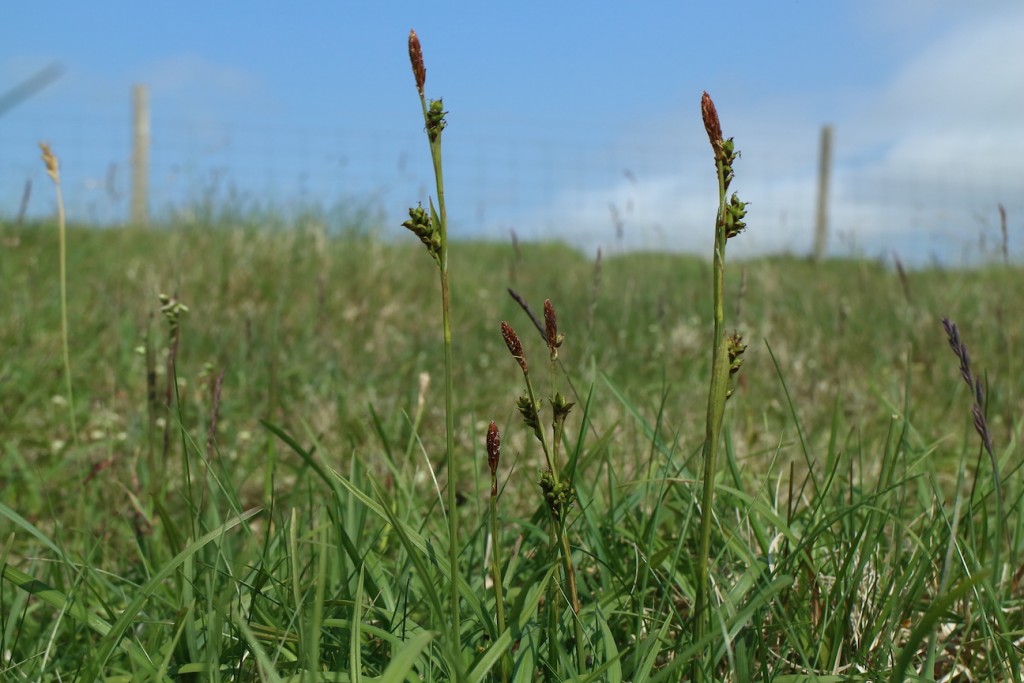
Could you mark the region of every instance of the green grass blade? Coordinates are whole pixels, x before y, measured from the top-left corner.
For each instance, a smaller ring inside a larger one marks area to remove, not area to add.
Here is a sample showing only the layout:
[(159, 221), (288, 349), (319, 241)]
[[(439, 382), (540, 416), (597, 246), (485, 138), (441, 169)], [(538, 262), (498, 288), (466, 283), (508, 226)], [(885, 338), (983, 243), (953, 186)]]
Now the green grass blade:
[(362, 634), (361, 630), (364, 574), (362, 569), (360, 569), (353, 598), (353, 604), (351, 622), (349, 650), (349, 669), (352, 682), (357, 683), (362, 680), (362, 665), (361, 644)]
[[(108, 636), (113, 628), (111, 624), (91, 612), (81, 603), (68, 600), (66, 595), (43, 582), (11, 566), (3, 566), (0, 576), (14, 585), (39, 599), (46, 604), (72, 617), (102, 636)], [(153, 662), (135, 641), (122, 640), (116, 643), (142, 671), (146, 672), (156, 680), (170, 681), (167, 677), (157, 678), (157, 670)]]
[(183, 564), (205, 546), (240, 524), (245, 522), (261, 512), (262, 508), (254, 508), (216, 528), (189, 544), (177, 555), (169, 561), (144, 584), (138, 589), (134, 598), (126, 607), (95, 648), (95, 653), (86, 665), (86, 680), (99, 680), (101, 676), (100, 672), (114, 649), (126, 634), (133, 620), (142, 609), (146, 602), (155, 594), (162, 583), (168, 578)]
[[(541, 580), (534, 583), (517, 604), (512, 613), (517, 615), (516, 623), (502, 633), (493, 641), (488, 649), (473, 667), (467, 676), (467, 683), (481, 683), (494, 666), (511, 646), (514, 638), (521, 638), (524, 630), (527, 625), (536, 615), (541, 597), (545, 595), (549, 584), (558, 568), (553, 565)], [(525, 680), (529, 680), (533, 677), (531, 672)], [(513, 680), (519, 680), (520, 676), (516, 675)], [(524, 654), (531, 648), (523, 649)], [(521, 668), (517, 664), (517, 671)]]
[(64, 554), (57, 545), (46, 536), (27, 520), (0, 501), (0, 515), (6, 517), (18, 527), (23, 529), (43, 544), (49, 549), (58, 557), (63, 558)]
[(402, 645), (402, 646), (394, 656), (378, 680), (379, 683), (400, 683), (405, 680), (423, 651), (435, 636), (433, 632), (425, 631), (418, 634)]
[(232, 613), (231, 620), (239, 630), (250, 651), (256, 659), (261, 678), (268, 683), (281, 683), (282, 680), (278, 674), (274, 665), (249, 625), (240, 615)]
[(906, 673), (914, 656), (917, 652), (919, 647), (932, 632), (937, 624), (949, 611), (954, 604), (987, 579), (989, 571), (984, 570), (964, 581), (934, 602), (912, 631), (901, 651), (890, 677), (890, 683), (906, 683)]

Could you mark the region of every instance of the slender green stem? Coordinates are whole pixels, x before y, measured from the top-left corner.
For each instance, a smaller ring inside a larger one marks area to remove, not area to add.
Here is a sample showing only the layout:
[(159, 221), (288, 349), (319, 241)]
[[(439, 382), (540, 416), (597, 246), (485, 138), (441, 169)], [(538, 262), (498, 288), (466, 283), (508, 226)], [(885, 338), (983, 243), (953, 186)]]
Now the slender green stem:
[[(430, 140), (430, 149), (434, 172), (438, 207), (440, 237), (439, 270), (442, 300), (442, 318), (444, 341), (445, 387), (446, 445), (446, 459), (448, 475), (448, 492), (449, 558), (451, 581), (450, 603), (451, 625), (461, 659), (461, 633), (460, 602), (458, 590), (458, 578), (459, 530), (457, 509), (457, 468), (454, 457), (453, 361), (448, 261), (447, 216), (444, 190), (441, 145), (441, 131), (437, 130)], [(428, 105), (425, 97), (421, 92), (420, 97), (425, 123), (429, 126)]]
[[(720, 159), (717, 163), (719, 195), (719, 207), (716, 220), (715, 247), (713, 270), (714, 337), (711, 380), (708, 398), (705, 440), (702, 453), (703, 463), (703, 487), (700, 514), (700, 530), (697, 560), (697, 587), (693, 637), (695, 643), (702, 641), (711, 623), (709, 569), (710, 541), (713, 514), (714, 484), (718, 455), (718, 446), (728, 387), (729, 361), (724, 332), (724, 267), (726, 236), (725, 224), (726, 198), (725, 167)], [(705, 681), (709, 663), (709, 655), (703, 662), (699, 657), (694, 660), (693, 681)]]
[[(491, 565), (491, 572), (494, 585), (497, 619), (497, 635), (499, 636), (505, 632), (506, 628), (504, 606), (503, 583), (499, 553), (500, 553), (500, 544), (498, 532), (498, 496), (496, 492), (498, 485), (496, 473), (492, 478), (492, 494), (490, 498)], [(511, 672), (511, 659), (507, 652), (501, 662), (501, 677), (502, 683), (507, 683)]]
[[(542, 424), (539, 429), (539, 438), (547, 466), (551, 472), (553, 480), (557, 481), (557, 463), (552, 457), (552, 452), (547, 440), (543, 426)], [(536, 396), (531, 379), (528, 373), (524, 373), (524, 378), (527, 391), (527, 396), (531, 405), (537, 406)], [(540, 422), (540, 414), (537, 415), (538, 425)]]
[[(585, 670), (585, 661), (582, 624), (579, 617), (581, 606), (578, 593), (574, 567), (571, 555), (571, 549), (564, 519), (552, 521), (557, 525), (564, 571), (570, 599), (575, 639), (576, 643), (575, 647), (577, 663), (577, 671), (581, 673)], [(553, 437), (551, 462), (557, 463), (560, 445), (564, 429), (564, 419), (554, 421), (553, 430)], [(557, 372), (557, 355), (552, 354), (550, 366), (551, 388), (551, 399), (553, 404), (556, 396), (555, 383)], [(557, 475), (553, 468), (552, 475), (558, 483)]]
[(68, 411), (73, 442), (77, 446), (79, 442), (74, 403), (69, 346), (69, 328), (68, 321), (66, 263), (66, 220), (60, 180), (58, 178), (54, 180), (57, 202), (59, 241), (59, 267), (62, 347), (68, 405)]
[[(549, 670), (547, 680), (553, 680), (552, 675), (558, 665), (559, 658), (558, 647), (558, 606), (560, 602), (559, 590), (553, 582), (548, 591), (547, 601), (548, 623), (548, 650)], [(552, 450), (548, 443), (545, 429), (538, 412), (535, 416), (538, 426), (537, 432), (548, 468), (553, 482), (558, 482), (557, 463), (552, 456)], [(559, 523), (553, 511), (549, 510), (548, 514), (550, 522), (549, 531), (549, 547), (565, 558), (558, 545), (558, 535), (556, 527)], [(527, 391), (527, 397), (532, 407), (537, 405), (534, 388), (529, 373), (524, 370), (524, 379)]]
[(581, 609), (576, 582), (574, 566), (571, 555), (571, 548), (569, 543), (568, 534), (563, 521), (559, 523), (559, 533), (561, 544), (561, 552), (563, 559), (563, 564), (571, 603), (578, 674), (586, 670), (586, 662), (584, 644), (584, 636), (581, 621), (579, 615)]
[[(458, 574), (459, 532), (457, 505), (457, 467), (454, 456), (453, 360), (451, 323), (449, 301), (449, 286), (447, 270), (446, 241), (442, 236), (441, 279), (444, 338), (446, 436), (446, 458), (448, 474), (448, 488), (449, 558), (452, 580), (451, 602), (452, 626), (456, 634), (460, 634), (460, 604), (456, 578)], [(443, 213), (443, 201), (439, 200), (440, 205)]]
[[(559, 654), (558, 618), (559, 610), (555, 607), (561, 602), (556, 580), (552, 580), (548, 587), (547, 597), (548, 633), (548, 669), (544, 681), (551, 681), (558, 680)], [(554, 548), (556, 543), (556, 535), (553, 525), (549, 529), (549, 546)]]
[[(555, 515), (554, 511), (550, 511), (550, 545), (561, 558), (565, 582), (568, 589), (573, 621), (577, 667), (578, 673), (585, 670), (585, 656), (583, 646), (583, 632), (579, 614), (581, 609), (568, 535), (564, 520)], [(545, 436), (546, 431), (537, 414), (539, 436), (552, 480), (556, 484), (560, 482), (558, 471), (558, 453), (564, 427), (564, 419), (553, 419), (552, 432), (552, 443), (549, 445)], [(549, 595), (549, 658), (553, 668), (557, 663), (557, 649), (556, 644), (559, 606), (561, 601), (559, 593), (554, 586)], [(555, 401), (555, 379), (557, 375), (557, 356), (552, 354), (550, 368), (550, 395), (553, 406)], [(536, 405), (535, 392), (528, 372), (524, 372), (528, 398), (532, 405)]]

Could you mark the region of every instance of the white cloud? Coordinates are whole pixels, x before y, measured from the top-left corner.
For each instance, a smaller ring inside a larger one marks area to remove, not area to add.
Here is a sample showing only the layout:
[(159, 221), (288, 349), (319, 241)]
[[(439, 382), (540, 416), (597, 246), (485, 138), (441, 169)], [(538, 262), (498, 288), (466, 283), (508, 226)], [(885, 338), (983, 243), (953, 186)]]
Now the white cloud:
[[(1024, 5), (969, 24), (937, 41), (897, 71), (883, 92), (877, 94), (876, 104), (868, 110), (864, 122), (875, 135), (888, 133), (897, 148), (910, 135), (945, 139), (936, 149), (921, 147), (917, 155), (939, 153), (936, 157), (925, 158), (925, 162), (950, 160), (950, 154), (990, 152), (1009, 143), (1019, 150), (1024, 142), (1021, 112), (1024, 108), (1024, 40)], [(958, 147), (950, 147), (950, 139), (968, 143)]]
[[(818, 94), (827, 108), (829, 97), (850, 104), (836, 120), (836, 161), (831, 193), (830, 214), (834, 235), (832, 251), (840, 253), (853, 249), (872, 255), (899, 251), (906, 262), (920, 262), (936, 254), (958, 263), (966, 245), (977, 245), (979, 231), (995, 229), (996, 202), (1003, 202), (1019, 223), (1024, 207), (1020, 191), (1024, 179), (1024, 47), (1024, 5), (1006, 3), (986, 16), (974, 16), (943, 32), (892, 71), (880, 88), (854, 93), (837, 83), (833, 91)], [(683, 131), (656, 124), (647, 128), (648, 142), (687, 135), (689, 158), (672, 171), (638, 172), (635, 184), (624, 179), (583, 191), (562, 194), (549, 205), (518, 222), (538, 225), (539, 235), (557, 234), (590, 250), (597, 243), (628, 248), (666, 248), (707, 253), (715, 189), (710, 185), (706, 143), (698, 121)], [(782, 250), (806, 253), (810, 248), (815, 199), (818, 123), (814, 100), (798, 97), (767, 102), (734, 102), (728, 111), (718, 106), (744, 155), (737, 167), (736, 191), (751, 202), (748, 233), (736, 242), (735, 254)], [(630, 203), (635, 208), (626, 216), (623, 241), (615, 240), (609, 205), (623, 207)], [(673, 119), (697, 118), (690, 112), (673, 112)]]
[(1019, 0), (985, 0), (977, 3), (965, 2), (961, 0), (901, 0), (897, 2), (890, 0), (864, 0), (859, 4), (865, 19), (876, 31), (895, 32), (903, 34), (909, 31), (918, 31), (923, 26), (943, 24), (951, 25), (967, 22), (976, 19), (979, 11), (1014, 9), (1019, 5)]

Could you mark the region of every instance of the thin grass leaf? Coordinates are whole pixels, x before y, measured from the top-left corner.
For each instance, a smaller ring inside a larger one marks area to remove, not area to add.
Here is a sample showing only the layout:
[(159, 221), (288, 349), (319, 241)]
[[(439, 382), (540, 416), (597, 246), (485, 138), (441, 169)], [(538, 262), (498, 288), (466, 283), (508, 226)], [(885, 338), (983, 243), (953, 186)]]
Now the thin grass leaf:
[(622, 683), (623, 679), (620, 659), (622, 655), (615, 640), (614, 636), (605, 618), (599, 613), (597, 619), (601, 635), (601, 642), (604, 647), (605, 664), (607, 665), (607, 683)]
[(902, 649), (889, 678), (890, 683), (904, 683), (911, 661), (919, 650), (920, 645), (933, 631), (936, 625), (960, 599), (972, 591), (980, 584), (986, 581), (990, 571), (983, 570), (974, 576), (963, 581), (944, 595), (935, 600), (912, 631)]
[[(658, 630), (638, 642), (636, 652), (640, 659), (634, 671), (632, 679), (635, 683), (645, 683), (649, 681), (657, 681), (657, 676), (652, 678), (651, 673), (655, 665), (657, 658), (666, 642), (666, 635), (668, 631), (675, 623), (673, 619), (662, 616), (662, 623)], [(698, 643), (701, 647), (712, 641), (712, 637), (705, 637), (706, 643)]]
[(16, 512), (1, 502), (0, 503), (0, 514), (13, 522), (16, 527), (20, 527), (42, 543), (58, 557), (64, 560), (64, 553), (56, 544), (27, 520)]
[[(346, 497), (337, 477), (332, 473), (327, 471), (314, 456), (312, 452), (304, 448), (289, 434), (282, 429), (262, 419), (260, 422), (265, 428), (291, 448), (317, 475), (327, 485), (334, 495), (335, 500), (340, 504), (346, 501)], [(362, 567), (364, 560), (351, 536), (340, 521), (335, 517), (335, 529), (339, 539), (347, 555), (356, 568)], [(375, 593), (381, 593), (387, 595), (389, 599), (389, 604), (393, 604), (393, 599), (386, 583), (372, 571), (369, 575), (373, 583), (370, 589)], [(349, 500), (350, 506), (347, 512), (351, 513), (355, 503)], [(356, 515), (346, 514), (345, 519), (352, 519)], [(335, 513), (332, 509), (332, 519)]]
[(660, 454), (666, 457), (670, 457), (673, 450), (659, 439), (657, 430), (646, 421), (640, 413), (638, 408), (634, 404), (617, 386), (608, 375), (602, 372), (601, 377), (603, 381), (619, 402), (642, 428), (645, 435), (649, 440), (653, 448), (657, 450)]
[(359, 683), (362, 679), (361, 629), (363, 592), (363, 572), (361, 568), (357, 581), (356, 588), (353, 600), (349, 649), (349, 670), (353, 683)]
[(418, 634), (404, 644), (393, 657), (387, 667), (377, 681), (381, 683), (399, 683), (406, 680), (423, 651), (436, 635), (432, 632), (425, 631)]
[(490, 646), (475, 664), (467, 676), (466, 683), (480, 683), (511, 646), (518, 633), (522, 634), (527, 625), (536, 615), (541, 597), (546, 593), (548, 585), (558, 568), (552, 566), (541, 580), (536, 582), (524, 593), (522, 601), (518, 602), (516, 608), (512, 613), (517, 615), (516, 623), (512, 624), (492, 642)]
[[(321, 508), (319, 516), (319, 538), (317, 544), (317, 567), (314, 582), (314, 594), (312, 615), (308, 625), (308, 634), (310, 670), (320, 670), (320, 644), (324, 609), (325, 593), (328, 583), (328, 559), (333, 553), (327, 537), (328, 525), (324, 523), (324, 514)], [(356, 593), (356, 606), (354, 612), (354, 620), (357, 624), (354, 630), (358, 630), (359, 616), (363, 585), (363, 568), (360, 567)], [(353, 674), (357, 676), (362, 669), (353, 669)]]
[[(110, 634), (113, 628), (111, 624), (91, 612), (81, 602), (69, 601), (66, 595), (43, 582), (11, 566), (3, 566), (0, 575), (4, 579), (50, 606), (70, 616), (102, 636)], [(129, 640), (116, 641), (116, 645), (126, 652), (133, 663), (155, 680), (170, 681), (166, 676), (159, 677), (151, 659), (139, 646), (136, 642)]]
[[(186, 624), (192, 620), (192, 605), (190, 604), (174, 633), (173, 637), (165, 648), (166, 652), (164, 658), (160, 663), (160, 668), (157, 676), (162, 680), (166, 675), (170, 668), (171, 661), (175, 653), (176, 645), (183, 635), (185, 631)], [(179, 667), (177, 674), (180, 675), (181, 671)]]
[(231, 520), (220, 527), (212, 530), (200, 538), (188, 544), (183, 551), (170, 560), (155, 573), (151, 579), (137, 589), (135, 597), (125, 608), (122, 613), (95, 647), (95, 654), (89, 658), (85, 668), (85, 679), (90, 680), (99, 680), (101, 671), (114, 648), (122, 641), (132, 622), (143, 607), (154, 595), (163, 582), (168, 578), (187, 560), (196, 554), (204, 547), (240, 524), (242, 524), (261, 512), (263, 508), (254, 508)]

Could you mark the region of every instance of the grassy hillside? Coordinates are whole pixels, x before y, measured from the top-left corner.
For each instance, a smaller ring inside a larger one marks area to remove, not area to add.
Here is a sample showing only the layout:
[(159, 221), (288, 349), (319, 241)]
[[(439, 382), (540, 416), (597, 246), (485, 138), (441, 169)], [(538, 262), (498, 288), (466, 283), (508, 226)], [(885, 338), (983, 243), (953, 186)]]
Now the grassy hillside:
[[(566, 522), (579, 581), (588, 680), (678, 680), (697, 646), (688, 641), (693, 582), (692, 556), (711, 354), (710, 264), (671, 254), (627, 254), (594, 261), (560, 245), (453, 243), (451, 253), (456, 452), (462, 506), (463, 632), (443, 638), (437, 594), (452, 585), (445, 569), (445, 453), (442, 345), (436, 271), (413, 237), (401, 245), (307, 230), (71, 230), (68, 237), (69, 335), (74, 404), (66, 403), (54, 226), (0, 230), (0, 565), (0, 672), (5, 680), (300, 680), (301, 672), (324, 671), (324, 679), (447, 680), (453, 659), (464, 659), (468, 680), (498, 680), (502, 665), (517, 680), (568, 667), (563, 659), (575, 648), (572, 610), (544, 610), (557, 563), (541, 520), (540, 450), (515, 408), (523, 378), (502, 339), (501, 320), (518, 329), (542, 396), (554, 385), (574, 403), (564, 437), (578, 497)], [(722, 628), (710, 635), (717, 675), (728, 680), (887, 680), (905, 655), (910, 669), (964, 680), (1019, 680), (1024, 535), (1021, 461), (1024, 274), (1019, 268), (898, 273), (877, 263), (776, 258), (729, 264), (728, 320), (749, 345), (725, 418), (726, 463), (719, 479), (711, 569)], [(972, 427), (971, 397), (940, 321), (945, 315), (956, 322), (987, 390), (985, 406), (999, 478)], [(506, 288), (520, 293), (539, 317), (545, 298), (555, 303), (561, 333), (560, 371), (548, 379), (545, 342)], [(488, 541), (490, 476), (484, 438), (491, 419), (502, 429), (498, 536)], [(487, 548), (499, 548), (511, 625), (504, 635), (495, 624), (494, 580), (485, 563)], [(182, 301), (176, 353), (159, 294)], [(551, 644), (551, 619), (565, 640)]]

